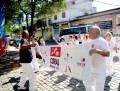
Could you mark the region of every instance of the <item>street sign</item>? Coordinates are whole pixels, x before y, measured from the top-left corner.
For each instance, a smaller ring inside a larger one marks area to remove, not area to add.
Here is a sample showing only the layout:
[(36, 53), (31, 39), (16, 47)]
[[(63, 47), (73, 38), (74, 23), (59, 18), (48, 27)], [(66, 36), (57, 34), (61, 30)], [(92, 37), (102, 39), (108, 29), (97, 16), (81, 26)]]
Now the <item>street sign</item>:
[(99, 25), (100, 28), (103, 29), (111, 29), (112, 27), (112, 20), (108, 20), (110, 21), (101, 21)]
[(13, 19), (13, 23), (16, 24), (21, 24), (21, 20), (17, 19)]

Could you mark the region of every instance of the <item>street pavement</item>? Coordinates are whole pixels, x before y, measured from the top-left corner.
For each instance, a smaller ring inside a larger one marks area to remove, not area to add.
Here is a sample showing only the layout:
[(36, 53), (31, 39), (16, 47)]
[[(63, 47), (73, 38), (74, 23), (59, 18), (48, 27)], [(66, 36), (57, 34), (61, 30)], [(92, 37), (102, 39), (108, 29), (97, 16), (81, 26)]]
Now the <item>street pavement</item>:
[[(85, 88), (83, 82), (74, 78), (72, 78), (59, 72), (57, 72), (49, 68), (42, 66), (40, 66), (40, 72), (36, 74), (36, 87), (38, 90), (39, 91), (85, 91)], [(17, 85), (19, 82), (21, 74), (21, 67), (17, 68), (11, 69), (1, 70), (0, 71), (0, 91), (18, 91), (17, 89)], [(106, 78), (105, 89), (104, 91), (120, 91), (120, 63), (117, 59), (117, 61), (115, 61), (113, 65), (113, 69), (115, 73), (110, 77), (108, 77)], [(28, 80), (25, 85), (27, 88), (28, 90), (29, 84)], [(25, 91), (27, 91), (26, 89)], [(14, 51), (14, 48), (13, 49)]]

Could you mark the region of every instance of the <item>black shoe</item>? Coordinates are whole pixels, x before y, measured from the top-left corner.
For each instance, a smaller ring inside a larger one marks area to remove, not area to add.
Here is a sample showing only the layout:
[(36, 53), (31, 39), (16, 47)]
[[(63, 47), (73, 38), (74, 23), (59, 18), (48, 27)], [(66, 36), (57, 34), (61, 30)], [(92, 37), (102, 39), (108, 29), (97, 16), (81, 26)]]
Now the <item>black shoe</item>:
[(39, 73), (39, 71), (36, 71), (35, 74)]

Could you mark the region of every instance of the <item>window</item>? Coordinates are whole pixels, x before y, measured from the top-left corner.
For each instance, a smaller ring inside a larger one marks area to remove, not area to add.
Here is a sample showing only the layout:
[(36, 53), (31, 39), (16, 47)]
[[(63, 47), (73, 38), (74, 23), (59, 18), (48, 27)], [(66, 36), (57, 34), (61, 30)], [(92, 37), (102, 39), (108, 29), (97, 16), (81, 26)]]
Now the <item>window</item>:
[(71, 4), (74, 5), (75, 5), (75, 1), (72, 1)]
[(54, 18), (54, 20), (57, 20), (57, 15), (55, 15)]
[(85, 12), (84, 15), (88, 15), (88, 12)]
[(65, 18), (66, 16), (65, 12), (62, 13), (62, 18)]

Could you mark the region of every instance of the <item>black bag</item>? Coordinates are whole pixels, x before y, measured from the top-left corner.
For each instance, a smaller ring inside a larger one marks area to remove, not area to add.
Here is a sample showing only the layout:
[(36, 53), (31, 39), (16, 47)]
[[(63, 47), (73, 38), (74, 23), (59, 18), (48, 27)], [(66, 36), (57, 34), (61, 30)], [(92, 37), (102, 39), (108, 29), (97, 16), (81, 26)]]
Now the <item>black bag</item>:
[(42, 58), (41, 54), (40, 56), (36, 56), (36, 58), (41, 59), (42, 59)]
[(38, 53), (36, 51), (36, 58), (42, 59), (42, 56)]

